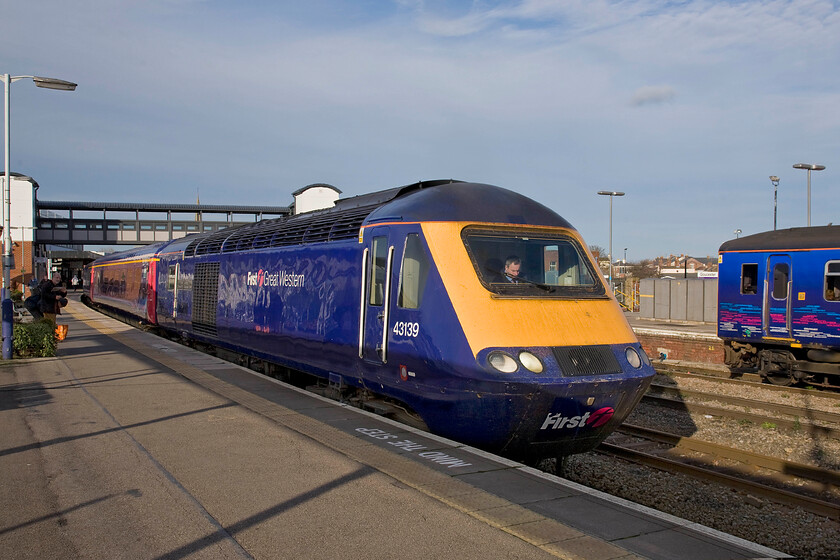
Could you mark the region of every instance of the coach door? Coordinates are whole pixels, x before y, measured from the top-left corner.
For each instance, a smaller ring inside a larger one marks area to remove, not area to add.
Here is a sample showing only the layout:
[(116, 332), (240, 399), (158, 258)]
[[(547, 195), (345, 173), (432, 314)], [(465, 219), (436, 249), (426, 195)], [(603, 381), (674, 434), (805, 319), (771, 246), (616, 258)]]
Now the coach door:
[(359, 356), (366, 360), (381, 363), (387, 363), (388, 339), (392, 298), (392, 283), (395, 246), (391, 243), (389, 228), (379, 227), (365, 233), (365, 247), (363, 256), (362, 277), (360, 300), (361, 314), (359, 328)]
[(792, 290), (792, 274), (790, 257), (786, 255), (773, 255), (768, 258), (767, 272), (764, 284), (763, 317), (764, 333), (765, 337), (791, 339)]

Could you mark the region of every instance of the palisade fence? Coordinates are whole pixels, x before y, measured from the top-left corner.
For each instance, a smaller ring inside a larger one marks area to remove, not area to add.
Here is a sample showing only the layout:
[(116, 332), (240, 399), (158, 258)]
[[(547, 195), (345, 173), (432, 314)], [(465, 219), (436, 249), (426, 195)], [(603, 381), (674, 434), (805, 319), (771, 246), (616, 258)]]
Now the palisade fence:
[(642, 318), (682, 321), (703, 322), (717, 323), (718, 278), (694, 279), (655, 279), (649, 278), (641, 280), (639, 313)]

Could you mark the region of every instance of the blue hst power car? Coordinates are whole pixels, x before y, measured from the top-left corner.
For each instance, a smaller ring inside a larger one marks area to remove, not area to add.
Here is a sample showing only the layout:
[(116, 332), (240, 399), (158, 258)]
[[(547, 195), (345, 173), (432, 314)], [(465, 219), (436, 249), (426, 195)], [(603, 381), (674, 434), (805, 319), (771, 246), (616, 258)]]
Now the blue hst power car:
[[(431, 432), (522, 460), (566, 455), (592, 449), (625, 419), (647, 389), (654, 371), (577, 231), (566, 220), (544, 206), (511, 191), (483, 184), (438, 181), (415, 184), (338, 201), (332, 208), (184, 238), (98, 259), (90, 266), (89, 298), (94, 304), (106, 306), (191, 341), (224, 349), (264, 363), (267, 372), (301, 372), (330, 383), (344, 399), (427, 427)], [(505, 266), (516, 261), (519, 276), (505, 275)]]

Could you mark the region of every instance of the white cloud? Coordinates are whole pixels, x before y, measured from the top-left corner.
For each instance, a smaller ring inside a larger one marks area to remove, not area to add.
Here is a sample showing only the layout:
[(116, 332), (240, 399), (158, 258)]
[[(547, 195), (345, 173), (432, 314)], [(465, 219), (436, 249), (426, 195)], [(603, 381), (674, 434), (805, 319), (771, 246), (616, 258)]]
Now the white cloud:
[(665, 85), (659, 86), (647, 86), (637, 89), (633, 95), (630, 103), (634, 106), (638, 106), (650, 104), (658, 104), (671, 101), (676, 97), (676, 91), (673, 87)]

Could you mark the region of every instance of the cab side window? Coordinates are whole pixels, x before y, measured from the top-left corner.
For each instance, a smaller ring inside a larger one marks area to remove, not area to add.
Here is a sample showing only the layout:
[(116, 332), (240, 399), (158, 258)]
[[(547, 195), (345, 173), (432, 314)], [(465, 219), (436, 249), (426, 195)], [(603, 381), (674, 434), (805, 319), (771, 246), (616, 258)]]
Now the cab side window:
[(388, 251), (387, 237), (373, 237), (373, 257), (371, 261), (371, 270), (370, 272), (371, 284), (369, 296), (369, 304), (378, 306), (383, 304), (386, 275), (386, 263)]
[(826, 301), (833, 301), (840, 302), (840, 261), (830, 261), (826, 263), (825, 272), (824, 297)]
[(757, 294), (758, 270), (758, 263), (751, 263), (749, 264), (743, 264), (741, 274), (741, 294), (746, 295), (753, 295)]
[(407, 309), (416, 309), (420, 307), (429, 270), (429, 263), (422, 243), (418, 234), (409, 234), (406, 239), (401, 270), (398, 303), (399, 307)]

